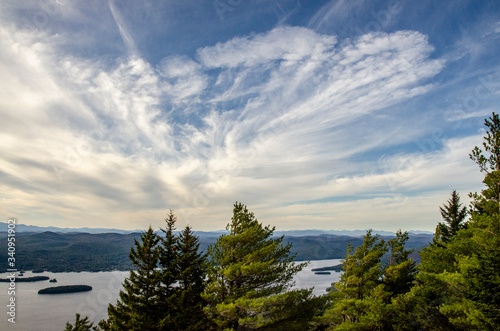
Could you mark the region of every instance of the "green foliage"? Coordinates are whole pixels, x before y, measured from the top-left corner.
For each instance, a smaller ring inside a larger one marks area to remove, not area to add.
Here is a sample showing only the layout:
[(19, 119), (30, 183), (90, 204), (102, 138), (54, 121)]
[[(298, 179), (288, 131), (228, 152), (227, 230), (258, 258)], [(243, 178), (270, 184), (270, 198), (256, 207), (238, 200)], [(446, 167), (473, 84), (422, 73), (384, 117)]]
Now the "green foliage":
[(424, 248), (419, 252), (421, 259), (418, 269), (423, 272), (438, 273), (446, 271), (450, 272), (456, 270), (456, 256), (454, 252), (447, 247), (454, 243), (444, 243), (440, 241), (433, 241), (428, 247)]
[(176, 303), (177, 319), (176, 326), (178, 330), (203, 330), (208, 323), (203, 310), (205, 302), (201, 295), (205, 289), (205, 278), (207, 267), (206, 255), (200, 252), (198, 240), (188, 225), (178, 237), (177, 250), (178, 254), (177, 263), (178, 273), (177, 277), (178, 285)]
[(157, 320), (160, 313), (158, 310), (160, 291), (159, 290), (160, 271), (157, 269), (160, 252), (158, 246), (160, 239), (150, 226), (148, 230), (141, 235), (141, 242), (135, 241), (135, 247), (132, 247), (129, 256), (135, 269), (130, 270), (130, 277), (123, 282), (124, 290), (120, 291), (120, 299), (115, 306), (110, 304), (108, 311), (109, 318), (108, 320), (112, 330), (157, 330)]
[[(397, 231), (396, 237), (386, 242), (378, 236), (373, 236), (371, 230), (366, 233), (362, 244), (355, 249), (351, 245), (347, 251), (347, 255), (343, 262), (344, 273), (341, 277), (340, 281), (334, 284), (334, 291), (330, 292), (331, 305), (322, 317), (316, 319), (318, 328), (328, 328), (334, 330), (394, 330), (399, 329), (401, 313), (404, 302), (401, 298), (408, 293), (414, 284), (416, 265), (409, 256), (412, 251), (405, 248), (405, 244), (409, 237), (407, 232)], [(382, 265), (382, 257), (387, 253), (389, 254), (388, 264)]]
[(71, 323), (67, 322), (66, 324), (65, 331), (93, 331), (98, 330), (98, 327), (94, 327), (92, 323), (88, 320), (88, 317), (83, 318), (85, 319), (80, 319), (81, 315), (77, 313), (76, 316), (75, 324), (73, 326)]
[[(362, 299), (368, 295), (372, 289), (376, 287), (380, 282), (383, 272), (381, 266), (381, 258), (387, 251), (386, 242), (377, 235), (373, 236), (370, 229), (364, 237), (363, 245), (357, 247), (352, 255), (353, 248), (351, 245), (348, 249), (346, 258), (343, 260), (344, 272), (341, 277), (340, 281), (335, 284), (338, 294), (347, 299)], [(351, 319), (348, 315), (347, 319)]]
[(473, 215), (469, 229), (465, 230), (457, 236), (454, 250), (457, 254), (457, 270), (453, 273), (440, 275), (442, 279), (455, 288), (460, 290), (457, 296), (456, 301), (442, 307), (441, 311), (449, 317), (452, 323), (465, 329), (490, 330), (500, 330), (500, 299), (498, 295), (500, 288), (500, 214), (492, 216), (486, 215)]
[(408, 240), (409, 236), (407, 232), (402, 232), (398, 230), (395, 238), (389, 240), (388, 244), (390, 252), (390, 260), (384, 271), (383, 285), (385, 284), (387, 290), (395, 296), (408, 292), (413, 285), (416, 273), (416, 263), (409, 257), (413, 250), (414, 249), (409, 250), (405, 249), (405, 244)]
[(500, 118), (497, 114), (493, 113), (491, 117), (485, 120), (485, 125), (489, 129), (486, 133), (483, 144), (484, 151), (476, 146), (469, 156), (479, 167), (481, 172), (485, 172), (486, 176), (483, 182), (488, 187), (479, 194), (475, 193), (470, 195), (474, 200), (472, 204), (473, 210), (473, 215), (486, 213), (490, 215), (496, 214), (500, 212)]
[(440, 275), (447, 283), (460, 290), (455, 303), (441, 307), (441, 311), (448, 316), (455, 326), (467, 329), (486, 329), (493, 330), (500, 329), (500, 299), (497, 294), (500, 290), (500, 167), (500, 117), (494, 113), (489, 119), (485, 120), (485, 124), (488, 128), (483, 144), (484, 152), (477, 147), (472, 152), (471, 159), (477, 163), (481, 171), (486, 173), (484, 181), (487, 187), (479, 194), (473, 195), (474, 199), (472, 213), (468, 228), (460, 232), (455, 238), (455, 242), (452, 247), (457, 257), (457, 270), (451, 274)]
[(168, 216), (164, 220), (166, 224), (166, 228), (161, 230), (166, 235), (161, 239), (160, 254), (158, 262), (162, 271), (160, 275), (160, 308), (163, 313), (160, 319), (159, 324), (163, 330), (173, 329), (177, 327), (176, 323), (177, 319), (176, 317), (178, 305), (177, 294), (178, 290), (176, 284), (179, 272), (177, 264), (177, 250), (178, 238), (174, 234), (176, 218), (171, 209)]
[(481, 172), (489, 173), (491, 171), (496, 171), (500, 170), (500, 118), (498, 114), (493, 113), (491, 117), (485, 120), (485, 126), (489, 129), (487, 132), (483, 143), (484, 151), (476, 146), (470, 155), (470, 157), (479, 167)]
[(467, 223), (464, 222), (467, 215), (467, 208), (462, 206), (459, 195), (455, 190), (452, 193), (447, 205), (440, 207), (441, 214), (444, 222), (438, 223), (433, 241), (429, 247), (424, 248), (420, 251), (421, 261), (419, 269), (424, 272), (440, 273), (446, 271), (450, 272), (456, 270), (456, 253), (451, 249), (447, 247), (453, 244), (449, 242), (456, 236), (459, 231), (467, 228)]
[(446, 223), (440, 222), (436, 229), (436, 234), (442, 241), (446, 242), (456, 235), (459, 230), (466, 228), (466, 223), (464, 223), (467, 216), (467, 207), (462, 207), (462, 203), (460, 201), (460, 197), (456, 190), (454, 190), (451, 195), (451, 197), (448, 201), (448, 205), (444, 205), (443, 207), (440, 207), (441, 214), (443, 219)]
[(313, 318), (309, 314), (319, 313), (314, 309), (304, 309), (301, 315), (291, 315), (290, 313), (308, 305), (316, 307), (315, 300), (307, 290), (301, 290), (286, 292), (291, 286), (292, 277), (304, 267), (307, 263), (293, 263), (294, 256), (290, 253), (291, 244), (283, 244), (283, 237), (273, 238), (274, 227), (268, 226), (264, 227), (242, 203), (234, 203), (233, 216), (227, 227), (229, 234), (221, 236), (214, 245), (209, 248), (208, 252), (212, 264), (209, 274), (209, 282), (203, 297), (209, 302), (205, 310), (219, 329), (237, 329), (242, 327), (283, 329), (287, 325), (303, 325), (297, 322)]
[(422, 250), (421, 255), (422, 260), (419, 268), (422, 272), (416, 276), (418, 284), (412, 289), (402, 304), (413, 321), (419, 328), (437, 330), (500, 330), (500, 300), (497, 294), (500, 290), (500, 216), (499, 212), (500, 176), (500, 118), (495, 113), (484, 122), (488, 128), (483, 145), (484, 151), (477, 146), (470, 155), (471, 159), (478, 164), (480, 171), (486, 173), (483, 183), (487, 186), (482, 192), (469, 195), (473, 198), (470, 221), (464, 224), (465, 213), (460, 206), (458, 196), (454, 191), (448, 205), (441, 209), (443, 218), (448, 224), (441, 223), (437, 226), (435, 239), (429, 248)]
[(323, 313), (325, 303), (327, 299), (326, 296), (316, 297), (312, 297), (312, 290), (292, 290), (286, 292), (266, 297), (256, 298), (250, 298), (242, 297), (235, 300), (219, 304), (218, 308), (228, 320), (238, 320), (237, 328), (248, 330), (307, 330), (313, 316)]
[(420, 272), (416, 276), (417, 285), (413, 286), (409, 292), (396, 298), (393, 302), (396, 308), (396, 314), (395, 319), (400, 324), (395, 330), (457, 330), (449, 320), (440, 310), (442, 305), (454, 302), (453, 292), (449, 285), (433, 273)]
[(207, 264), (206, 255), (201, 253), (198, 239), (188, 226), (178, 235), (174, 234), (176, 218), (171, 210), (166, 220), (166, 229), (161, 229), (166, 235), (162, 238), (151, 229), (141, 235), (141, 242), (135, 240), (135, 246), (131, 249), (130, 257), (135, 269), (130, 271), (130, 277), (124, 281), (124, 291), (120, 291), (120, 299), (115, 306), (110, 305), (108, 309), (108, 321), (100, 321), (99, 326), (105, 330), (198, 330), (205, 329), (208, 323), (203, 310), (204, 301), (201, 296), (205, 288), (205, 281)]
[(327, 310), (322, 320), (324, 324), (329, 325), (336, 326), (336, 329), (347, 329), (351, 327), (346, 325), (351, 324), (361, 325), (365, 323), (366, 315), (369, 306), (376, 302), (373, 300), (365, 300), (373, 293), (380, 290), (381, 279), (383, 272), (381, 265), (381, 258), (387, 251), (387, 246), (384, 240), (372, 235), (371, 229), (365, 236), (362, 245), (355, 249), (349, 245), (346, 258), (342, 261), (344, 270), (339, 282), (334, 284), (336, 291), (332, 293), (332, 300), (333, 304), (331, 308)]

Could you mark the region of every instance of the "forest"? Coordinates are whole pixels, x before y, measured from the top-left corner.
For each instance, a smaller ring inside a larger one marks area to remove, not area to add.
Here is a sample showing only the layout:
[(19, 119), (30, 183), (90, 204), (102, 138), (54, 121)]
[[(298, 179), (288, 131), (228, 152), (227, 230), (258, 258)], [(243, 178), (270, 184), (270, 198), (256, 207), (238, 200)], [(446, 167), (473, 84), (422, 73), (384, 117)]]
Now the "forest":
[(151, 227), (135, 240), (129, 255), (133, 267), (124, 283), (118, 302), (108, 307), (108, 319), (100, 321), (97, 325), (77, 314), (75, 322), (66, 324), (66, 330), (500, 330), (500, 199), (500, 117), (494, 113), (485, 122), (487, 129), (483, 145), (474, 148), (469, 156), (483, 174), (485, 187), (481, 192), (470, 193), (470, 206), (463, 206), (458, 192), (452, 191), (450, 199), (439, 208), (444, 221), (437, 223), (432, 243), (419, 252), (420, 263), (411, 258), (412, 249), (407, 248), (408, 232), (398, 231), (396, 237), (386, 240), (368, 230), (359, 246), (348, 245), (342, 266), (343, 272), (340, 280), (324, 296), (313, 296), (310, 289), (291, 289), (292, 277), (307, 264), (294, 262), (291, 243), (285, 243), (282, 237), (273, 237), (274, 227), (262, 225), (243, 203), (235, 202), (227, 234), (223, 234), (204, 252), (199, 250), (199, 239), (189, 226), (175, 233), (176, 218), (172, 210), (165, 220), (164, 236), (159, 236)]

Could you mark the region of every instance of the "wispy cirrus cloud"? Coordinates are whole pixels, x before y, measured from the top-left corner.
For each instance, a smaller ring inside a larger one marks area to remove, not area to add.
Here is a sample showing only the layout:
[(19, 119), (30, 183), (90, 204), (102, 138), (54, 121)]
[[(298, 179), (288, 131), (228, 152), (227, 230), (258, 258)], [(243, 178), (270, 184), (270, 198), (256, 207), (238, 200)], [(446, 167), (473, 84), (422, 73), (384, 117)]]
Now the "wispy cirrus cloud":
[(317, 11), (315, 15), (311, 19), (307, 25), (315, 29), (320, 29), (324, 25), (335, 21), (341, 19), (345, 19), (351, 14), (358, 8), (363, 8), (365, 1), (331, 0), (324, 5), (323, 5), (321, 9)]
[[(63, 37), (40, 39), (35, 34), (5, 26), (0, 28), (2, 46), (0, 71), (5, 79), (1, 85), (0, 115), (7, 120), (0, 137), (3, 200), (1, 210), (32, 223), (71, 226), (80, 225), (102, 227), (102, 221), (111, 227), (134, 228), (160, 223), (167, 208), (177, 209), (181, 220), (202, 229), (221, 229), (227, 221), (231, 203), (238, 200), (253, 206), (265, 217), (273, 218), (282, 228), (304, 228), (302, 215), (306, 215), (312, 227), (334, 228), (345, 227), (342, 211), (355, 206), (356, 202), (335, 201), (343, 195), (367, 195), (362, 204), (398, 205), (397, 211), (408, 205), (403, 194), (416, 190), (433, 190), (437, 179), (445, 185), (445, 159), (450, 157), (452, 141), (444, 140), (441, 152), (424, 156), (391, 154), (380, 162), (389, 147), (419, 139), (419, 131), (408, 124), (403, 129), (393, 126), (402, 115), (394, 106), (428, 93), (434, 85), (429, 81), (441, 72), (446, 62), (432, 57), (433, 47), (426, 36), (418, 32), (370, 33), (354, 39), (338, 41), (334, 34), (321, 34), (304, 27), (279, 26), (269, 31), (231, 39), (198, 49), (194, 56), (171, 55), (154, 65), (142, 57), (119, 11), (110, 0), (109, 5), (114, 22), (129, 53), (113, 61), (100, 58), (84, 58), (61, 46)], [(412, 176), (407, 177), (398, 165), (406, 158), (410, 158)], [(357, 221), (371, 216), (367, 206), (351, 217)], [(470, 168), (457, 158), (456, 175)], [(394, 229), (380, 217), (379, 229)], [(372, 153), (371, 157), (359, 162), (359, 155)], [(469, 142), (464, 142), (459, 149), (466, 150)], [(434, 193), (421, 199), (428, 201)]]
[(207, 68), (219, 67), (255, 66), (261, 64), (265, 64), (271, 61), (299, 61), (312, 56), (321, 56), (337, 43), (335, 36), (318, 35), (312, 30), (300, 27), (277, 27), (269, 32), (249, 37), (238, 37), (224, 43), (218, 43), (214, 46), (206, 47), (198, 50), (198, 55), (202, 64)]
[(127, 28), (127, 27), (122, 16), (116, 7), (113, 0), (108, 0), (108, 4), (113, 18), (119, 30), (119, 32), (130, 54), (134, 56), (139, 56), (138, 51), (135, 42)]

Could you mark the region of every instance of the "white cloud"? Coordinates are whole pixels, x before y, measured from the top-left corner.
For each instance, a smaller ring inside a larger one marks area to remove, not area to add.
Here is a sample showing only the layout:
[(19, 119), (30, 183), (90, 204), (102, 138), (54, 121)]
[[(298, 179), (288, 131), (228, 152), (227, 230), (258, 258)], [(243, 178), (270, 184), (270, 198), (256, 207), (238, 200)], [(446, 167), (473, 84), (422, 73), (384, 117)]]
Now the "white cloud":
[(207, 81), (208, 79), (201, 69), (201, 65), (194, 61), (186, 58), (178, 57), (170, 57), (162, 60), (157, 69), (161, 78), (163, 78), (161, 87), (163, 92), (171, 98), (173, 104), (180, 104), (185, 108), (188, 101), (199, 101), (199, 96), (207, 86)]
[[(169, 208), (178, 209), (181, 221), (205, 229), (223, 228), (234, 199), (253, 206), (266, 217), (273, 217), (284, 228), (304, 227), (302, 215), (307, 215), (311, 227), (340, 228), (341, 224), (326, 222), (332, 218), (345, 219), (350, 215), (352, 224), (364, 224), (375, 208), (382, 227), (392, 227), (382, 221), (384, 207), (396, 206), (387, 220), (396, 221), (395, 215), (413, 201), (419, 207), (430, 201), (434, 193), (425, 193), (422, 198), (405, 198), (405, 192), (434, 190), (437, 185), (445, 186), (471, 169), (455, 153), (469, 148), (467, 143), (447, 141), (444, 148), (431, 153), (390, 156), (382, 166), (378, 155), (359, 162), (352, 159), (381, 146), (395, 145), (394, 137), (403, 135), (382, 117), (400, 116), (387, 108), (427, 92), (432, 87), (426, 82), (443, 69), (443, 61), (428, 58), (433, 49), (425, 36), (417, 32), (405, 31), (388, 34), (371, 34), (338, 45), (335, 36), (319, 34), (306, 28), (278, 27), (268, 32), (234, 39), (198, 50), (196, 59), (178, 56), (167, 57), (156, 67), (137, 55), (120, 58), (114, 63), (82, 58), (60, 50), (58, 40), (35, 40), (30, 33), (15, 33), (11, 27), (1, 27), (0, 72), (5, 79), (0, 86), (0, 114), (9, 120), (0, 136), (4, 200), (0, 211), (5, 214), (18, 216), (24, 222), (45, 225), (86, 226), (136, 228), (162, 223), (162, 214)], [(314, 203), (310, 201), (342, 197), (346, 195), (373, 196), (361, 201)], [(419, 134), (409, 128), (399, 142), (406, 143)], [(400, 170), (399, 165), (409, 163), (412, 168)], [(114, 13), (116, 24), (122, 24)], [(366, 128), (358, 129), (364, 120)], [(454, 164), (453, 172), (446, 168)]]
[(310, 57), (320, 56), (321, 58), (322, 53), (332, 48), (336, 43), (336, 38), (332, 36), (317, 35), (314, 31), (300, 27), (285, 27), (276, 28), (267, 33), (261, 34), (251, 37), (241, 37), (232, 39), (224, 43), (217, 43), (217, 45), (203, 48), (198, 51), (198, 55), (202, 64), (207, 67), (235, 67), (240, 65), (247, 66), (253, 66), (277, 60), (288, 62), (300, 61)]

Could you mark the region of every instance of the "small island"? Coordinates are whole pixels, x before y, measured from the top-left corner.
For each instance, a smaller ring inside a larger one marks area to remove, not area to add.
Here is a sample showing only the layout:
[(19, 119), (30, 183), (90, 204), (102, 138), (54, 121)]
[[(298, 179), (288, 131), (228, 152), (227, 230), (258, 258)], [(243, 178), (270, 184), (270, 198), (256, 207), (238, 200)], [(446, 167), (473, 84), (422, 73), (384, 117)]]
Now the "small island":
[(319, 271), (314, 273), (317, 275), (331, 275), (331, 272), (327, 271)]
[(315, 272), (318, 271), (332, 271), (339, 272), (343, 271), (342, 266), (342, 264), (338, 264), (338, 265), (324, 267), (311, 269), (311, 271)]
[(68, 285), (64, 286), (61, 286), (53, 287), (42, 289), (38, 291), (38, 294), (58, 294), (69, 293), (82, 292), (91, 291), (93, 287), (86, 285)]
[[(33, 282), (49, 280), (50, 278), (46, 276), (31, 276), (33, 277), (21, 278), (15, 278), (15, 282)], [(0, 278), (0, 282), (10, 282), (13, 280), (10, 278), (2, 278), (1, 280)]]

